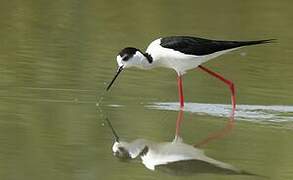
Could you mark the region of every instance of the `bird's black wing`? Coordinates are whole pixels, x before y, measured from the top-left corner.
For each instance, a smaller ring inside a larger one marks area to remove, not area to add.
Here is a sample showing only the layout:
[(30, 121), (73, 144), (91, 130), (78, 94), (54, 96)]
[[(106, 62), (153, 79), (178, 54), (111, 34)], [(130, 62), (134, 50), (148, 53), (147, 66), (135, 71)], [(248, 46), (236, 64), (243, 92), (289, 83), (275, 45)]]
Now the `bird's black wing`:
[(245, 41), (227, 41), (211, 40), (202, 38), (186, 36), (171, 36), (169, 37), (165, 37), (161, 39), (161, 43), (160, 45), (165, 48), (174, 49), (172, 50), (178, 51), (185, 54), (192, 55), (201, 56), (211, 54), (216, 52), (235, 48), (243, 46), (253, 45), (258, 44), (267, 43), (271, 42), (271, 39), (267, 40)]

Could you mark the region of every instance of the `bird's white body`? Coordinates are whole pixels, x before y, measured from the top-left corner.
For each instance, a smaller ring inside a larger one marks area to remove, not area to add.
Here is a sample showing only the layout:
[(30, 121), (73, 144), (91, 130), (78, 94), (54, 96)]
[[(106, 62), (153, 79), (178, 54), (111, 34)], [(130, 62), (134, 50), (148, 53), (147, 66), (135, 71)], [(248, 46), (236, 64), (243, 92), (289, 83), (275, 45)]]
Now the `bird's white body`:
[[(220, 168), (227, 169), (237, 172), (240, 172), (240, 170), (229, 164), (216, 160), (205, 155), (203, 151), (194, 147), (191, 145), (184, 143), (180, 137), (176, 137), (172, 142), (161, 142), (159, 143), (144, 139), (137, 139), (131, 142), (115, 142), (112, 148), (114, 153), (118, 151), (119, 147), (123, 147), (129, 154), (132, 159), (139, 157), (141, 158), (142, 162), (148, 169), (153, 170), (158, 166), (175, 162), (190, 160), (197, 160), (201, 161), (206, 162)], [(141, 153), (146, 146), (148, 150), (144, 153)]]
[(186, 54), (169, 48), (165, 48), (161, 46), (161, 38), (159, 38), (150, 43), (146, 51), (152, 58), (154, 62), (150, 63), (146, 59), (145, 55), (139, 51), (136, 52), (133, 57), (133, 61), (130, 61), (124, 64), (122, 61), (123, 57), (117, 56), (117, 61), (119, 66), (124, 65), (125, 68), (132, 67), (136, 67), (142, 69), (149, 69), (157, 67), (164, 67), (174, 69), (178, 75), (182, 75), (188, 70), (193, 69), (197, 67), (203, 63), (209, 60), (217, 57), (230, 51), (237, 49), (237, 48), (230, 49), (216, 52), (211, 54), (200, 56)]
[(197, 67), (201, 64), (228, 52), (234, 50), (234, 49), (225, 50), (202, 56), (190, 55), (179, 52), (172, 49), (162, 47), (160, 44), (161, 44), (161, 38), (152, 42), (148, 47), (146, 51), (149, 54), (153, 57), (154, 61), (154, 67), (165, 67), (173, 69), (180, 75), (184, 74), (187, 70), (193, 69)]

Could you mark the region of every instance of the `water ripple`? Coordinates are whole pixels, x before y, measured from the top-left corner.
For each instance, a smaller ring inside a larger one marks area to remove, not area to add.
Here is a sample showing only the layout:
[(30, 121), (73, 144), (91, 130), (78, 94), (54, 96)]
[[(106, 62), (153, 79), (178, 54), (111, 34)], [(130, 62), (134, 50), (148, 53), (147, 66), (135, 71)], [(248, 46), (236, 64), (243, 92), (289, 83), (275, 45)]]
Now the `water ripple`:
[[(270, 122), (284, 122), (293, 121), (293, 106), (277, 105), (237, 105), (235, 117), (239, 120), (254, 121), (261, 122), (265, 121)], [(205, 115), (209, 115), (219, 117), (229, 117), (231, 110), (231, 105), (225, 104), (216, 104), (194, 103), (185, 103), (184, 111)], [(180, 105), (176, 102), (163, 103), (157, 102), (152, 104), (146, 107), (153, 109), (166, 110), (178, 110)]]

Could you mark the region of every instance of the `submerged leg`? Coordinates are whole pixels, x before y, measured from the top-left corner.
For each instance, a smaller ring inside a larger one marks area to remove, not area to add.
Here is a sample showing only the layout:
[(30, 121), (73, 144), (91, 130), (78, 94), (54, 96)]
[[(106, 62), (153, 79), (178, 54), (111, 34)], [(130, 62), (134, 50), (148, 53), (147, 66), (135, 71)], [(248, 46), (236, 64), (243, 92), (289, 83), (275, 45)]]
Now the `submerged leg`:
[(183, 108), (184, 106), (184, 99), (183, 92), (182, 81), (182, 77), (183, 76), (179, 75), (177, 77), (178, 91), (180, 103), (180, 108)]
[(229, 88), (231, 92), (231, 96), (232, 106), (233, 111), (234, 111), (236, 107), (236, 103), (235, 88), (234, 83), (231, 81), (226, 79), (221, 75), (206, 68), (200, 65), (198, 67), (209, 74), (224, 82), (227, 86), (228, 85)]

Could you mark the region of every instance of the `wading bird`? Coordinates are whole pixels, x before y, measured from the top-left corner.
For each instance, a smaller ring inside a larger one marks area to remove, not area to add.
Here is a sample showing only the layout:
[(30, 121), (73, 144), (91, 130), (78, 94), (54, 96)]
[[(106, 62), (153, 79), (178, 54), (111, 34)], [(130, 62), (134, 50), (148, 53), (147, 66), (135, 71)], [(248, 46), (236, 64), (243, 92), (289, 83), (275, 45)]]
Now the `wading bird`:
[(241, 47), (260, 44), (269, 43), (273, 39), (249, 41), (227, 41), (213, 40), (195, 37), (185, 36), (171, 36), (169, 37), (159, 38), (150, 43), (145, 53), (138, 49), (133, 47), (126, 47), (120, 51), (117, 57), (118, 69), (115, 76), (106, 89), (109, 90), (117, 77), (125, 69), (135, 67), (142, 69), (151, 69), (157, 67), (164, 67), (174, 69), (177, 73), (178, 91), (179, 95), (180, 107), (184, 108), (184, 100), (182, 84), (182, 75), (186, 73), (187, 70), (193, 69), (198, 67), (204, 71), (227, 84), (231, 92), (232, 106), (234, 110), (236, 106), (235, 90), (234, 83), (221, 75), (201, 65), (209, 60), (231, 51), (235, 50)]

